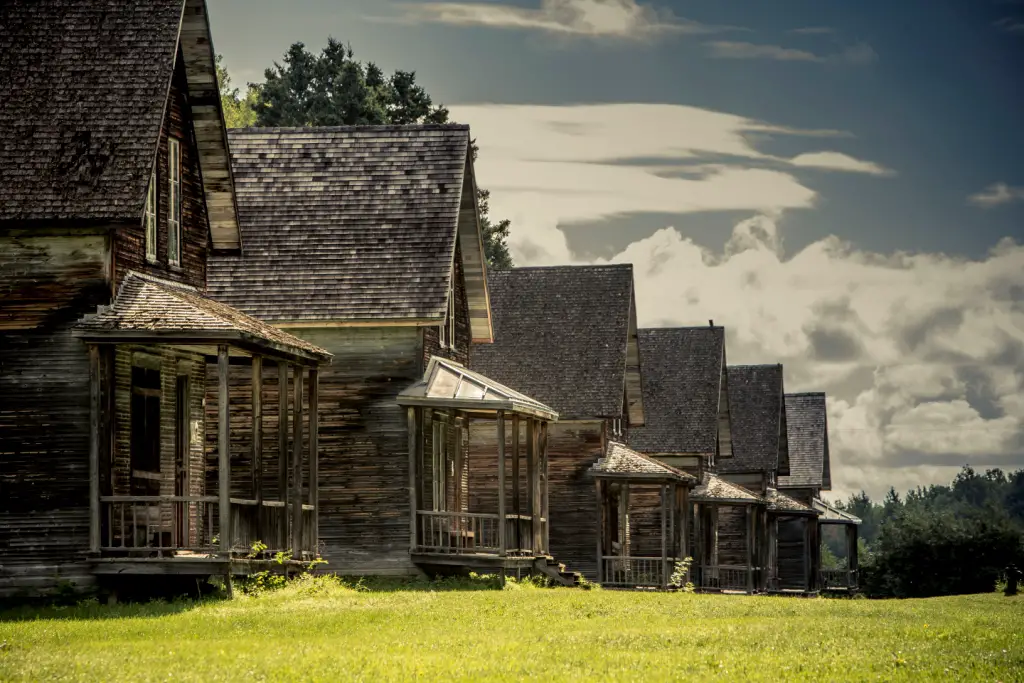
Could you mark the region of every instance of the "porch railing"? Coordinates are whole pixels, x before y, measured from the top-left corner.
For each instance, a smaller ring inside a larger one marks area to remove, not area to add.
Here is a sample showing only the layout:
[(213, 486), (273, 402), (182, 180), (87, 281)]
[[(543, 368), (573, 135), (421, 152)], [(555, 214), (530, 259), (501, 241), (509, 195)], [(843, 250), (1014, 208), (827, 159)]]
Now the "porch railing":
[[(101, 552), (112, 554), (139, 555), (187, 553), (208, 554), (221, 552), (221, 534), (227, 532), (232, 554), (239, 555), (249, 554), (255, 541), (259, 541), (268, 547), (265, 553), (291, 550), (291, 506), (279, 501), (263, 501), (231, 499), (229, 519), (230, 529), (219, 530), (219, 499), (215, 496), (105, 496), (100, 498), (101, 514)], [(303, 553), (315, 552), (316, 524), (315, 508), (310, 505), (303, 505), (301, 547)]]
[(612, 556), (602, 556), (602, 575), (599, 584), (611, 586), (646, 587), (661, 587), (667, 585), (678, 559), (674, 558), (668, 558), (667, 562), (660, 557)]
[(722, 591), (728, 590), (737, 591), (753, 591), (761, 568), (738, 565), (703, 565), (699, 567), (697, 586), (701, 590)]
[(419, 532), (418, 547), (425, 552), (450, 553), (498, 553), (500, 549), (498, 528), (499, 518), (498, 514), (470, 513), (422, 510), (417, 512), (417, 524)]
[(506, 514), (506, 537), (507, 551), (510, 554), (523, 555), (534, 554), (534, 542), (532, 526), (532, 516), (519, 514)]
[(857, 577), (857, 570), (841, 569), (822, 569), (820, 572), (820, 585), (823, 590), (847, 590), (856, 589), (858, 584)]

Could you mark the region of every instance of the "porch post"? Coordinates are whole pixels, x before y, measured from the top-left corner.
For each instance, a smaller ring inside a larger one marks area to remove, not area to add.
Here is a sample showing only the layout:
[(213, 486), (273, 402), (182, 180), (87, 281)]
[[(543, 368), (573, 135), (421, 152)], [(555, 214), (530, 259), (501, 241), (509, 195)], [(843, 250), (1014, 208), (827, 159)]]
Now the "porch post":
[(691, 557), (691, 551), (689, 547), (689, 522), (691, 507), (689, 500), (689, 487), (684, 486), (677, 489), (677, 502), (678, 508), (677, 515), (679, 519), (678, 525), (678, 530), (680, 559)]
[[(511, 419), (512, 437), (512, 444), (511, 449), (512, 453), (511, 464), (512, 491), (511, 512), (516, 515), (521, 514), (520, 488), (520, 456), (521, 452), (520, 437), (520, 419), (518, 414), (513, 414)], [(516, 545), (520, 548), (519, 537), (519, 527), (517, 522), (515, 527), (516, 531)]]
[(228, 556), (231, 549), (230, 508), (230, 469), (229, 395), (228, 384), (229, 358), (227, 345), (218, 345), (218, 474), (219, 494), (218, 505), (219, 521), (220, 551)]
[(620, 557), (627, 557), (630, 555), (629, 548), (629, 541), (630, 537), (629, 530), (629, 499), (630, 489), (628, 480), (624, 480), (621, 485), (620, 506), (620, 532), (621, 536), (620, 551)]
[(505, 558), (507, 550), (506, 525), (505, 458), (505, 415), (503, 410), (498, 410), (496, 424), (497, 429), (498, 463), (498, 527), (499, 555)]
[(309, 375), (308, 400), (309, 406), (309, 444), (308, 448), (309, 468), (309, 503), (313, 508), (311, 529), (311, 549), (315, 555), (318, 548), (318, 529), (319, 515), (318, 492), (318, 436), (319, 424), (318, 401), (318, 368), (310, 368)]
[(597, 583), (604, 583), (604, 572), (603, 565), (604, 547), (603, 542), (605, 537), (606, 531), (603, 489), (601, 478), (595, 478), (595, 484), (597, 500), (597, 513), (596, 517), (597, 533)]
[(752, 505), (745, 505), (746, 513), (746, 553), (747, 575), (747, 593), (753, 593), (753, 557), (752, 548), (753, 538)]
[(540, 457), (541, 461), (540, 474), (542, 480), (541, 489), (541, 516), (543, 520), (542, 533), (542, 549), (545, 554), (550, 554), (549, 539), (550, 534), (549, 501), (548, 456), (547, 450), (548, 442), (548, 424), (546, 421), (541, 423), (540, 436)]
[(101, 436), (100, 431), (102, 409), (100, 383), (101, 379), (100, 352), (98, 345), (90, 344), (88, 348), (90, 367), (89, 371), (90, 379), (90, 414), (89, 491), (90, 513), (89, 536), (90, 553), (98, 554), (101, 546), (100, 533), (100, 451)]
[(419, 480), (422, 458), (419, 457), (419, 450), (422, 445), (421, 429), (422, 409), (417, 407), (408, 407), (407, 412), (407, 422), (409, 461), (409, 488), (410, 510), (410, 552), (415, 552), (418, 546), (417, 519), (417, 512), (420, 506), (419, 497)]
[(284, 362), (278, 362), (278, 490), (278, 495), (280, 502), (284, 503), (279, 519), (280, 527), (279, 536), (276, 540), (279, 544), (279, 549), (283, 550), (288, 547), (288, 512), (287, 508), (288, 494), (288, 425), (289, 421), (288, 414), (289, 410), (288, 393), (288, 365)]
[(292, 553), (294, 558), (302, 560), (302, 468), (303, 410), (303, 368), (297, 365), (294, 367), (293, 396), (292, 475), (293, 479), (292, 504)]
[(263, 455), (262, 441), (263, 433), (262, 388), (262, 356), (253, 355), (251, 365), (252, 440), (252, 485), (254, 498), (257, 502), (257, 539), (263, 541), (262, 535), (263, 467), (262, 459)]
[(848, 572), (848, 585), (852, 588), (856, 588), (858, 584), (856, 573), (859, 569), (858, 542), (858, 527), (854, 524), (847, 524), (847, 535), (849, 549), (847, 562)]
[(668, 581), (668, 562), (667, 539), (667, 492), (668, 486), (665, 484), (661, 484), (660, 489), (661, 517), (661, 543), (662, 569), (661, 584), (662, 588), (666, 588)]
[(539, 432), (536, 419), (531, 418), (528, 422), (527, 478), (529, 482), (528, 499), (528, 507), (531, 518), (531, 547), (534, 554), (538, 554), (540, 542), (540, 494), (539, 471)]
[(694, 535), (694, 540), (693, 567), (695, 571), (690, 573), (697, 579), (694, 582), (699, 588), (702, 584), (700, 577), (703, 570), (704, 542), (703, 534), (705, 533), (702, 525), (704, 506), (700, 503), (696, 503), (693, 517)]

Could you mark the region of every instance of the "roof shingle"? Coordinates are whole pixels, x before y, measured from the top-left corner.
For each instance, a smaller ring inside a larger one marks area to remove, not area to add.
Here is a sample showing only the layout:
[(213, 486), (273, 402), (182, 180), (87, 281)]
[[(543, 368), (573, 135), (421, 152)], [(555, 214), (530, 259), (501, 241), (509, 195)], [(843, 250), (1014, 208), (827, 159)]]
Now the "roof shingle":
[(724, 328), (707, 326), (703, 327), (651, 329), (639, 330), (638, 337), (643, 379), (644, 427), (629, 429), (629, 442), (632, 447), (644, 453), (714, 454), (717, 442), (719, 401), (724, 353)]
[(184, 0), (6, 0), (0, 4), (0, 132), (0, 220), (29, 221), (71, 219), (119, 221), (140, 220), (172, 73)]
[(763, 503), (764, 499), (752, 493), (740, 486), (732, 483), (712, 473), (703, 473), (701, 482), (692, 492), (690, 498), (693, 502), (710, 501), (722, 502), (729, 501), (741, 503)]
[(627, 360), (627, 345), (634, 304), (632, 265), (624, 264), (600, 266), (569, 266), (518, 268), (490, 273), (488, 279), (495, 339), (493, 343), (474, 345), (471, 357), (471, 367), (554, 408), (562, 420), (612, 418), (622, 416)]
[(400, 320), (444, 320), (469, 146), (469, 128), (463, 125), (423, 125), (419, 126), (388, 126), (244, 129), (229, 132), (244, 255), (214, 255), (209, 268), (209, 291), (214, 297), (269, 322)]
[(783, 367), (777, 364), (768, 365), (729, 366), (727, 370), (731, 424), (732, 457), (719, 459), (718, 471), (724, 473), (749, 472), (775, 472), (788, 475), (789, 463), (784, 404)]
[(828, 444), (826, 398), (824, 393), (785, 394), (785, 404), (787, 424), (790, 466), (790, 475), (779, 477), (779, 488), (830, 488), (829, 473), (826, 469), (828, 458)]
[(594, 473), (599, 475), (622, 476), (627, 478), (631, 475), (642, 478), (654, 478), (671, 479), (681, 481), (696, 482), (696, 478), (689, 474), (666, 465), (635, 451), (623, 444), (616, 442), (608, 442), (604, 455), (590, 468)]

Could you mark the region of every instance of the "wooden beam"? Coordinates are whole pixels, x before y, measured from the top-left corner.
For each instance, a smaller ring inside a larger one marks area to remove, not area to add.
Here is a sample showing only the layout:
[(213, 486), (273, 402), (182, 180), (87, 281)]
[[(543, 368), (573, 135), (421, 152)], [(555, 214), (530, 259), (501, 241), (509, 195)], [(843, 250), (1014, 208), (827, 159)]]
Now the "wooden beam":
[(535, 553), (540, 547), (540, 493), (538, 460), (539, 456), (539, 431), (537, 427), (537, 420), (529, 418), (527, 422), (527, 480), (528, 484), (527, 499), (527, 504), (531, 518), (531, 548)]
[(292, 504), (292, 552), (295, 559), (302, 560), (302, 473), (303, 405), (303, 369), (299, 366), (294, 366), (293, 401), (292, 469), (293, 483)]
[(630, 490), (628, 481), (622, 481), (621, 488), (619, 509), (620, 521), (619, 527), (620, 539), (620, 556), (625, 557), (629, 555), (629, 517), (628, 513), (629, 507), (629, 496)]
[(499, 556), (503, 557), (507, 555), (506, 521), (505, 463), (506, 457), (505, 438), (505, 416), (504, 411), (498, 411), (498, 418), (496, 424), (497, 429), (498, 463), (498, 513), (499, 517), (498, 526), (499, 548)]
[(407, 428), (409, 464), (410, 535), (410, 551), (414, 553), (418, 546), (417, 513), (419, 506), (419, 448), (422, 442), (420, 422), (423, 408), (409, 407), (407, 411)]
[[(511, 512), (514, 514), (521, 514), (520, 487), (520, 456), (521, 452), (520, 439), (520, 419), (518, 414), (513, 414), (511, 419), (512, 437), (511, 453), (512, 453), (511, 461), (512, 467), (511, 473), (512, 485), (512, 508)], [(518, 537), (516, 540), (518, 548)]]
[(218, 475), (219, 495), (218, 502), (220, 545), (220, 551), (229, 557), (231, 548), (230, 509), (230, 473), (231, 469), (230, 456), (229, 389), (229, 354), (228, 345), (218, 345)]
[[(251, 388), (252, 416), (252, 486), (254, 498), (261, 504), (263, 497), (262, 489), (263, 471), (263, 446), (262, 441), (263, 433), (262, 386), (262, 356), (252, 356)], [(258, 527), (257, 536), (259, 537), (262, 530)]]
[(810, 523), (811, 519), (808, 517), (804, 517), (804, 529), (803, 558), (804, 584), (805, 590), (810, 590), (811, 584), (811, 545), (812, 539), (810, 529)]
[(746, 504), (745, 508), (746, 530), (746, 553), (747, 575), (747, 592), (752, 594), (754, 589), (753, 580), (753, 534), (752, 506)]
[(544, 520), (542, 535), (542, 551), (546, 554), (550, 554), (550, 545), (549, 541), (550, 535), (549, 502), (549, 475), (548, 450), (548, 422), (541, 422), (540, 437), (540, 475), (542, 483), (541, 490), (541, 516)]
[(668, 577), (667, 527), (667, 486), (663, 484), (659, 486), (660, 492), (661, 514), (661, 541), (662, 571), (661, 584), (663, 588), (667, 587)]
[(100, 537), (100, 469), (101, 417), (102, 409), (100, 383), (101, 379), (100, 358), (100, 351), (97, 345), (88, 345), (89, 364), (90, 400), (89, 498), (90, 521), (89, 530), (89, 540), (90, 552), (98, 555), (101, 544)]
[[(288, 364), (283, 362), (278, 362), (278, 496), (280, 501), (287, 503), (288, 499), (288, 406)], [(279, 547), (284, 548), (288, 547), (288, 537), (287, 506), (280, 525)]]
[(601, 479), (595, 479), (595, 483), (597, 506), (596, 524), (597, 526), (597, 582), (600, 583), (604, 582), (604, 569), (603, 565), (604, 547), (604, 541), (607, 531), (606, 527), (605, 510), (603, 491), (603, 483)]
[(318, 547), (319, 498), (318, 488), (319, 478), (318, 470), (319, 430), (318, 382), (319, 376), (318, 369), (312, 368), (309, 372), (309, 383), (308, 392), (309, 414), (308, 454), (309, 464), (309, 503), (313, 508), (313, 517), (311, 547), (315, 554)]

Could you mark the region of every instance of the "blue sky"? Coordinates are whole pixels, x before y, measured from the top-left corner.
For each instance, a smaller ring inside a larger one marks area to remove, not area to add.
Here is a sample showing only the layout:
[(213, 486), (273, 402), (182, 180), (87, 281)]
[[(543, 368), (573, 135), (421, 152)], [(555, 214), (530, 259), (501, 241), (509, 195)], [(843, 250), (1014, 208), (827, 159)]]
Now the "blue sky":
[(784, 362), (789, 390), (827, 390), (838, 493), (948, 481), (960, 464), (1024, 468), (1024, 132), (1024, 0), (721, 1), (543, 0), (448, 2), (209, 0), (216, 46), (236, 82), (262, 79), (262, 71), (297, 40), (318, 51), (329, 35), (350, 42), (357, 56), (389, 69), (413, 69), (434, 99), (451, 107), (454, 119), (470, 124), (481, 147), (478, 182), (492, 191), (492, 213), (513, 219), (512, 250), (519, 265), (627, 261), (635, 265), (641, 325), (725, 323), (731, 362)]

